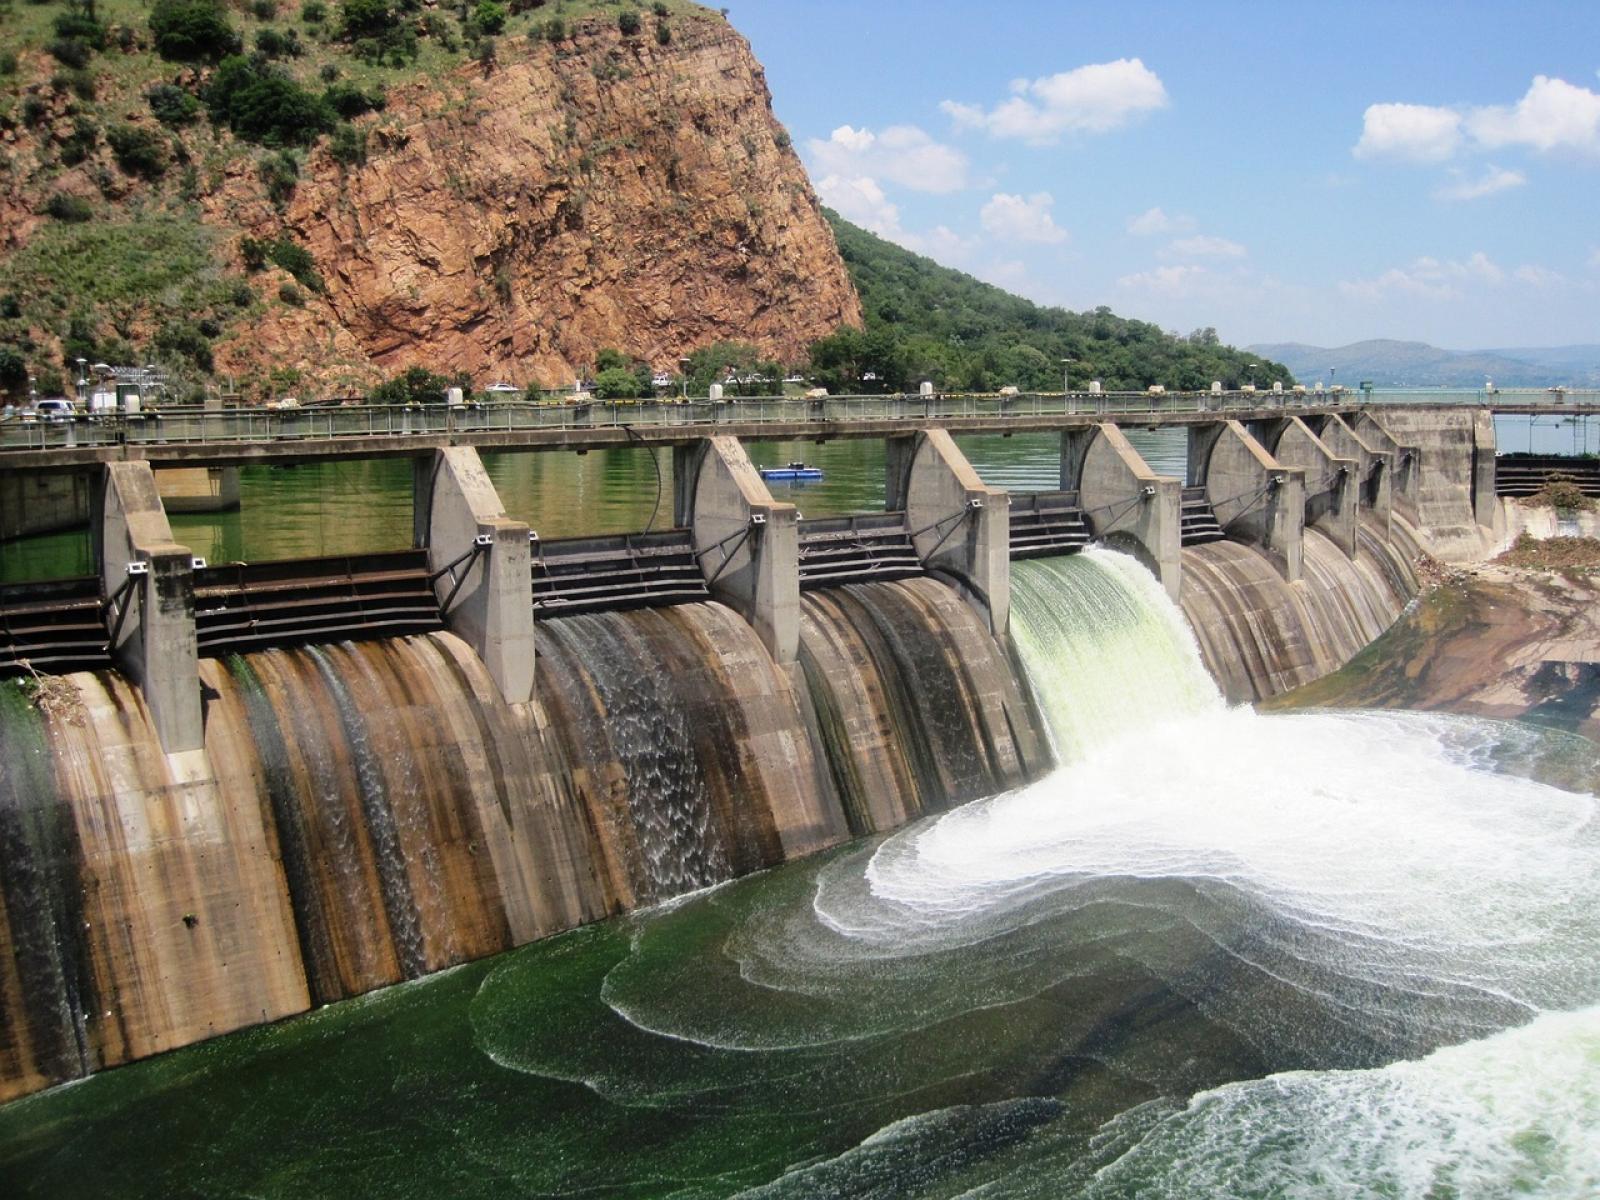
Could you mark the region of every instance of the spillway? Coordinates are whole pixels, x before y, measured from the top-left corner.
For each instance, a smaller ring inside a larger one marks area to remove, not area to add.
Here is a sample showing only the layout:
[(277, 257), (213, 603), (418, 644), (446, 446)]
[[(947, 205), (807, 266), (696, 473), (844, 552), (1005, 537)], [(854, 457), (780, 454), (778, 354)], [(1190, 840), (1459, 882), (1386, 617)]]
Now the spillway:
[[(585, 822), (612, 821), (618, 863), (604, 886), (677, 899), (299, 1020), (221, 1040), (0, 1108), (0, 1183), (12, 1194), (166, 1195), (181, 1190), (297, 1196), (606, 1193), (633, 1196), (1183, 1197), (1240, 1194), (1591, 1196), (1595, 1173), (1596, 935), (1600, 933), (1600, 828), (1593, 799), (1539, 781), (1600, 757), (1584, 740), (1512, 723), (1403, 713), (1312, 713), (1266, 717), (1229, 703), (1178, 606), (1129, 558), (1096, 551), (1018, 564), (1012, 624), (1029, 696), (1060, 762), (1054, 771), (824, 856), (729, 880), (737, 855), (774, 846), (758, 807), (743, 834), (719, 813), (721, 784), (629, 725), (630, 703), (672, 702), (681, 640), (740, 636), (711, 611), (578, 619), (549, 637), (562, 686), (538, 718), (547, 763), (580, 750), (610, 808), (580, 802)], [(880, 623), (912, 619), (924, 580), (824, 595), (806, 614), (815, 663), (788, 691), (745, 664), (741, 721), (763, 706), (807, 729), (803, 691), (915, 687), (948, 668), (895, 660)], [(620, 714), (608, 741), (578, 746), (577, 705)], [(969, 745), (937, 748), (976, 772), (980, 705), (960, 712)], [(670, 804), (653, 812), (624, 784), (654, 771)], [(684, 713), (686, 737), (719, 739), (701, 712)], [(316, 662), (297, 661), (308, 696), (321, 687)], [(392, 1154), (397, 1103), (403, 1108), (405, 1154)], [(625, 834), (664, 853), (630, 859)]]

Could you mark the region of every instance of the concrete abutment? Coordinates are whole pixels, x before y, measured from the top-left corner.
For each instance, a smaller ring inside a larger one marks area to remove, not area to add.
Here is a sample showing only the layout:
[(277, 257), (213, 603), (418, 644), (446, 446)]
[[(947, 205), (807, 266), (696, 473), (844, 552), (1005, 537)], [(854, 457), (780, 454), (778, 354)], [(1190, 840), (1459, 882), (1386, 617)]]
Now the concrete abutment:
[(1181, 536), (1180, 515), (1182, 480), (1154, 472), (1115, 424), (1103, 423), (1064, 431), (1061, 446), (1061, 490), (1078, 492), (1080, 505), (1096, 539), (1126, 546), (1151, 567), (1173, 600), (1178, 599), (1181, 579)]

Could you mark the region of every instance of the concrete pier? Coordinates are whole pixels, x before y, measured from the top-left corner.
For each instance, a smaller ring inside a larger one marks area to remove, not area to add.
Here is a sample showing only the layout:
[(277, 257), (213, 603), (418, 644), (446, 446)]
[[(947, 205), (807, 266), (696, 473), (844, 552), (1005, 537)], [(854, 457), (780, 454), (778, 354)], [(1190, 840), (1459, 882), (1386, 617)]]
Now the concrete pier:
[(447, 627), (475, 650), (508, 703), (522, 703), (532, 699), (535, 671), (535, 648), (528, 524), (509, 519), (475, 449), (453, 446), (416, 461), (414, 468), (414, 525), (417, 546), (427, 549), (430, 571), (436, 574), (434, 586)]
[(1387, 538), (1392, 512), (1392, 491), (1393, 457), (1388, 451), (1377, 448), (1359, 435), (1337, 415), (1329, 415), (1321, 420), (1318, 435), (1326, 446), (1339, 456), (1356, 461), (1359, 483), (1357, 501), (1359, 508), (1377, 520)]
[(1229, 538), (1258, 546), (1288, 582), (1301, 579), (1305, 512), (1305, 473), (1302, 468), (1281, 463), (1236, 420), (1189, 427), (1188, 467), (1191, 486), (1203, 486), (1217, 521)]
[(1345, 422), (1357, 435), (1370, 446), (1389, 453), (1392, 461), (1391, 486), (1393, 501), (1408, 521), (1415, 523), (1418, 518), (1418, 510), (1421, 451), (1414, 445), (1401, 445), (1370, 413), (1360, 412)]
[(740, 612), (755, 630), (777, 664), (784, 667), (797, 661), (800, 613), (797, 513), (794, 504), (775, 501), (739, 441), (735, 437), (717, 436), (674, 449), (675, 523), (691, 529), (702, 572), (713, 595)]
[(1062, 438), (1061, 489), (1079, 492), (1081, 506), (1096, 538), (1128, 547), (1152, 568), (1173, 600), (1178, 599), (1181, 579), (1180, 505), (1183, 482), (1178, 478), (1158, 475), (1146, 463), (1115, 424), (1105, 423), (1065, 431)]
[(1474, 411), (1472, 429), (1473, 450), (1472, 465), (1472, 509), (1477, 524), (1484, 529), (1493, 529), (1497, 507), (1495, 484), (1496, 470), (1495, 458), (1497, 451), (1493, 412), (1480, 408)]
[(1355, 459), (1340, 457), (1298, 417), (1280, 423), (1272, 443), (1277, 461), (1302, 469), (1304, 476), (1306, 523), (1328, 536), (1350, 558), (1355, 558), (1357, 545), (1359, 464)]
[(157, 488), (168, 513), (202, 513), (232, 511), (240, 507), (240, 473), (238, 467), (198, 467), (156, 470)]
[(905, 512), (918, 555), (927, 570), (950, 577), (968, 602), (987, 620), (991, 634), (1002, 635), (1008, 630), (1010, 602), (1009, 493), (984, 484), (947, 431), (936, 429), (886, 441), (886, 509)]
[(164, 750), (169, 754), (200, 749), (204, 741), (195, 628), (192, 555), (189, 549), (175, 542), (150, 467), (145, 462), (108, 463), (97, 498), (94, 531), (104, 595), (111, 600), (112, 656), (141, 691)]
[(89, 522), (94, 488), (91, 470), (64, 472), (36, 472), (24, 470), (0, 470), (0, 541), (34, 535), (82, 528)]

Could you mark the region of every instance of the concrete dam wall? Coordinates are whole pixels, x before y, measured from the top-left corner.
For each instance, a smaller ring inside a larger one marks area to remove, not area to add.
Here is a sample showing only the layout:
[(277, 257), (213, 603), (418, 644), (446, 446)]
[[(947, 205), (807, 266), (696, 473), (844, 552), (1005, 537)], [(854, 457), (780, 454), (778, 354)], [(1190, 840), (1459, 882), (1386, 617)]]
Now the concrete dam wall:
[[(418, 523), (434, 531), (418, 543), (446, 566), (431, 583), (472, 617), (443, 632), (199, 657), (197, 713), (171, 654), (194, 610), (182, 587), (186, 557), (135, 480), (119, 478), (130, 554), (166, 564), (118, 586), (146, 590), (124, 669), (74, 672), (29, 685), (0, 683), (0, 1099), (415, 977), (797, 858), (1040, 778), (1051, 767), (1051, 742), (1006, 622), (1011, 585), (1005, 493), (984, 487), (947, 438), (923, 437), (889, 458), (904, 472), (897, 520), (926, 570), (912, 578), (803, 587), (794, 561), (802, 551), (792, 506), (774, 503), (732, 439), (685, 457), (677, 526), (696, 542), (710, 600), (530, 619), (528, 527), (507, 520), (474, 463), (417, 474), (458, 486), (465, 503), (436, 488)], [(1417, 590), (1416, 559), (1435, 518), (1456, 546), (1481, 536), (1471, 488), (1432, 478), (1471, 475), (1483, 442), (1470, 413), (1404, 432), (1427, 446), (1405, 450), (1380, 429), (1226, 426), (1192, 442), (1188, 482), (1154, 475), (1112, 428), (1064, 438), (1061, 504), (1096, 518), (1177, 597), (1212, 675), (1232, 702), (1269, 697), (1335, 670), (1386, 629)], [(1034, 615), (1099, 602), (1048, 570), (1026, 576)], [(1205, 539), (1182, 545), (1180, 517), (1200, 506), (1215, 518)]]

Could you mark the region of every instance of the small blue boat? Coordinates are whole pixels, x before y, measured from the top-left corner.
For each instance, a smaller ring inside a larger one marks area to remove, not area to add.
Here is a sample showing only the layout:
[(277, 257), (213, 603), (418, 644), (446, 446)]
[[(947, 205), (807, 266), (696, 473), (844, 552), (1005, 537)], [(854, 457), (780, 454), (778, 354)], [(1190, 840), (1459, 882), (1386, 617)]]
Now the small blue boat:
[(763, 479), (773, 481), (811, 481), (824, 479), (824, 473), (821, 468), (810, 466), (802, 462), (792, 462), (784, 466), (760, 468), (760, 473)]

